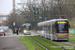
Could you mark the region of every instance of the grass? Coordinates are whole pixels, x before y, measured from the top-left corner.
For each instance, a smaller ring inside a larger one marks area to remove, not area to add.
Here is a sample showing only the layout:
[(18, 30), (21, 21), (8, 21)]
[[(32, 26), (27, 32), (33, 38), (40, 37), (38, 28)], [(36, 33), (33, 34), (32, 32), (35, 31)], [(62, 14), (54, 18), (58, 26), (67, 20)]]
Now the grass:
[(37, 37), (49, 42), (57, 46), (65, 46), (61, 44), (58, 44), (58, 43), (47, 39), (37, 36)]
[(26, 36), (22, 36), (18, 38), (23, 42), (21, 43), (25, 44), (28, 49), (29, 50), (46, 50), (33, 41)]
[[(35, 36), (35, 37), (30, 37), (32, 38), (50, 50), (62, 50), (57, 48), (57, 47), (62, 47), (65, 48), (66, 50), (75, 50), (73, 47), (68, 46), (58, 43), (54, 41), (49, 40), (41, 37), (43, 37)], [(45, 41), (47, 41), (46, 43), (43, 41), (41, 40), (40, 39), (46, 40)], [(55, 45), (51, 45), (48, 43), (47, 42), (49, 42)], [(36, 37), (38, 37), (37, 39)], [(39, 40), (38, 38), (40, 38)], [(52, 49), (51, 47), (53, 47)], [(56, 47), (56, 46), (58, 46)], [(46, 45), (47, 44), (47, 45)], [(72, 44), (73, 45), (73, 44)]]
[(68, 42), (64, 42), (62, 43), (73, 45), (71, 46), (75, 46), (75, 44), (73, 44)]
[(75, 42), (75, 37), (73, 36), (69, 36), (69, 41)]
[(75, 34), (71, 33), (69, 34), (75, 36)]
[[(66, 45), (60, 44), (60, 43), (53, 41), (38, 36), (30, 36), (30, 37), (45, 47), (48, 48), (48, 50), (63, 50), (61, 48), (57, 48), (60, 47), (60, 46), (66, 49), (66, 50), (75, 50), (75, 49), (73, 49), (72, 47), (69, 46), (68, 48)], [(28, 50), (46, 50), (27, 37), (27, 36), (24, 36), (24, 37), (23, 36), (18, 38), (22, 41), (23, 44), (25, 44), (28, 49)], [(69, 37), (69, 41), (75, 42), (75, 37), (72, 36)], [(70, 43), (67, 42), (63, 42), (67, 44), (70, 44)], [(71, 44), (72, 45), (75, 46), (74, 44)], [(43, 39), (42, 41), (41, 39)], [(43, 40), (45, 40), (44, 42)], [(51, 45), (50, 43), (52, 43)], [(53, 46), (52, 44), (54, 44)], [(47, 42), (50, 42), (50, 43)], [(46, 41), (48, 41), (46, 42)], [(66, 47), (65, 46), (66, 46)], [(70, 49), (71, 48), (71, 49)]]
[(46, 47), (47, 48), (49, 49), (47, 50), (62, 50), (62, 49), (54, 46), (46, 42), (39, 39), (32, 36), (31, 37), (31, 38), (38, 42), (42, 45)]

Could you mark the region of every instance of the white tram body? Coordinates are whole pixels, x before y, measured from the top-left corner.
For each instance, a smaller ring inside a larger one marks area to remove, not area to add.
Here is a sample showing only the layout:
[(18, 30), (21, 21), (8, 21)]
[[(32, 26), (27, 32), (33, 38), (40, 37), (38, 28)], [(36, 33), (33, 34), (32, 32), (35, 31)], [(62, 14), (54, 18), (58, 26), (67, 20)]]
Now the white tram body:
[(38, 35), (43, 37), (46, 38), (53, 40), (69, 40), (69, 29), (70, 25), (69, 24), (68, 19), (52, 19), (54, 20), (43, 21), (45, 22), (40, 22), (37, 24), (38, 30), (37, 31)]

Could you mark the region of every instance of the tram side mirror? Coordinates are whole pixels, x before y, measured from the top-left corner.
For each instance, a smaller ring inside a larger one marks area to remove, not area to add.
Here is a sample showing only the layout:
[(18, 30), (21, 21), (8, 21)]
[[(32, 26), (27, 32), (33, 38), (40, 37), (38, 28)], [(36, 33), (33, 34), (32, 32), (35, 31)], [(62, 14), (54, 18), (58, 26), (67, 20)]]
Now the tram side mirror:
[(68, 26), (70, 29), (70, 24)]

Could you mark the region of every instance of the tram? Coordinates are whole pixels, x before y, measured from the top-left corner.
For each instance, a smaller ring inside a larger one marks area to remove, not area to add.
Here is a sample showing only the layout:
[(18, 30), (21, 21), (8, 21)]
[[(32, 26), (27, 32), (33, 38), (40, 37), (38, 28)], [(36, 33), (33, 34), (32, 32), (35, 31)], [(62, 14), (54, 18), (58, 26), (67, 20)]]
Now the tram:
[(42, 22), (39, 22), (37, 25), (38, 30), (37, 31), (38, 35), (43, 37), (46, 38), (53, 40), (67, 40), (68, 42), (69, 38), (69, 30), (70, 26), (68, 20), (69, 19), (55, 19), (46, 21)]
[(31, 24), (27, 23), (25, 24), (23, 24), (21, 30), (21, 32), (25, 35), (31, 35)]

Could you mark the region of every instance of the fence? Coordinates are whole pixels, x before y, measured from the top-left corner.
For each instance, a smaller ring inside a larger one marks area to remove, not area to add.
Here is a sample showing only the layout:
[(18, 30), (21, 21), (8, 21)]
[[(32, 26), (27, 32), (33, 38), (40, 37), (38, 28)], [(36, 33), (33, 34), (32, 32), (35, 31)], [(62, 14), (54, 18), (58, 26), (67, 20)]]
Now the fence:
[(69, 29), (69, 33), (75, 34), (75, 29)]

